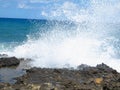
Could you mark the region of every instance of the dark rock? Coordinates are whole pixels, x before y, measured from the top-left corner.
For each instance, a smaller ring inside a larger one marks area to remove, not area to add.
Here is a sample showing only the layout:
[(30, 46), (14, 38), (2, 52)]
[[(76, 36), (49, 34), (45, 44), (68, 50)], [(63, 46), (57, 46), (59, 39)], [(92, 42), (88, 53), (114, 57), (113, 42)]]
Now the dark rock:
[(117, 73), (116, 70), (113, 69), (106, 65), (106, 64), (103, 63), (98, 65), (97, 64), (96, 68), (104, 72), (109, 73)]
[[(12, 85), (11, 84), (12, 90), (15, 90), (15, 88), (22, 90), (120, 90), (120, 74), (115, 70), (104, 64), (100, 64), (95, 67), (85, 66), (87, 65), (80, 65), (80, 69), (72, 70), (64, 68), (60, 69), (41, 68), (34, 68), (36, 67), (26, 70), (26, 74), (22, 76), (17, 78), (16, 80), (17, 80), (16, 84)], [(2, 89), (2, 86), (1, 87)]]
[(120, 78), (116, 81), (120, 82)]
[(103, 86), (103, 90), (110, 90), (108, 86), (104, 85), (106, 86)]
[(4, 88), (4, 84), (2, 83), (0, 83), (0, 90), (3, 88)]
[(77, 69), (80, 70), (84, 70), (89, 68), (91, 67), (85, 64), (82, 64), (78, 66)]
[(60, 70), (56, 69), (55, 68), (53, 72), (57, 73), (61, 73)]
[[(28, 83), (39, 84), (41, 87), (42, 85), (41, 89), (45, 89), (64, 90), (120, 90), (118, 89), (113, 89), (120, 87), (120, 81), (119, 83), (120, 74), (115, 70), (104, 64), (100, 64), (95, 67), (91, 67), (86, 65), (81, 65), (80, 64), (79, 69), (75, 70), (65, 69), (59, 69), (41, 68), (32, 68), (28, 70), (27, 69), (27, 74), (22, 77), (20, 77), (23, 82), (21, 83), (25, 83), (30, 84)], [(46, 83), (48, 84), (45, 84)]]
[(108, 69), (110, 69), (110, 67), (103, 63), (101, 64), (99, 64), (95, 67), (99, 68)]
[(119, 73), (115, 70), (113, 70), (112, 72), (113, 74), (117, 74)]
[(15, 57), (4, 57), (0, 58), (0, 67), (7, 67), (19, 65), (20, 61), (20, 60)]

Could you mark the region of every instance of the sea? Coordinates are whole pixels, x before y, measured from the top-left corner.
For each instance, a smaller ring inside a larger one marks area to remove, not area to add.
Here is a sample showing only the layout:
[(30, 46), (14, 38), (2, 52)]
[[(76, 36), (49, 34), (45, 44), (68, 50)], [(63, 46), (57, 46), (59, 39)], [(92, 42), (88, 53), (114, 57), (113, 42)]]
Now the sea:
[[(1, 33), (0, 38), (0, 43), (1, 43), (0, 45), (0, 49), (1, 51), (7, 49), (5, 50), (11, 49), (17, 45), (21, 44), (28, 39), (28, 38), (27, 34), (28, 35), (35, 32), (36, 31), (38, 30), (34, 28), (37, 26), (34, 24), (34, 22), (35, 20), (24, 19), (10, 18), (0, 18), (0, 35)], [(45, 23), (46, 23), (46, 20), (38, 20), (41, 26)]]
[[(109, 2), (105, 1), (102, 0), (97, 2), (92, 2), (95, 0), (93, 0), (89, 6), (83, 7), (82, 7), (78, 5), (73, 2), (64, 2), (62, 6), (56, 7), (58, 8), (54, 10), (54, 13), (49, 13), (47, 17), (47, 12), (42, 13), (48, 18), (44, 19), (28, 19), (6, 18), (0, 18), (0, 53), (2, 54), (6, 54), (10, 56), (14, 56), (20, 58), (25, 58), (25, 59), (29, 58), (33, 60), (31, 64), (31, 66), (39, 67), (56, 68), (70, 67), (77, 68), (78, 65), (82, 64), (86, 64), (91, 66), (95, 66), (98, 64), (104, 63), (117, 70), (118, 71), (120, 71), (120, 19), (119, 15), (120, 9), (118, 2), (114, 2), (110, 0)], [(57, 13), (59, 14), (54, 14)], [(54, 16), (57, 15), (59, 16)]]

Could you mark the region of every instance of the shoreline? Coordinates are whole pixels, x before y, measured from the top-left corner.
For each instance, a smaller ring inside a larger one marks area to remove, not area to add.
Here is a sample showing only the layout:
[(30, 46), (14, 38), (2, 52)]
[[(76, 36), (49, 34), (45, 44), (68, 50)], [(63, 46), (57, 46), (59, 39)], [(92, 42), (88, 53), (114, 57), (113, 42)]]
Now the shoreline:
[[(100, 64), (95, 67), (88, 66), (83, 64), (78, 66), (78, 69), (60, 68), (44, 68), (30, 67), (24, 66), (31, 61), (27, 60), (21, 59), (19, 59), (15, 57), (7, 57), (5, 56), (5, 57), (1, 57), (0, 60), (2, 62), (1, 58), (3, 58), (4, 61), (3, 61), (4, 63), (3, 67), (0, 68), (0, 72), (6, 68), (11, 70), (9, 73), (7, 70), (3, 72), (8, 72), (8, 74), (6, 74), (9, 78), (9, 75), (11, 71), (19, 75), (11, 78), (10, 76), (11, 80), (16, 80), (15, 83), (5, 82), (1, 82), (0, 80), (0, 90), (120, 90), (120, 73), (119, 73), (115, 70), (111, 68), (105, 64), (104, 63)], [(17, 64), (15, 64), (14, 59), (16, 59)], [(7, 62), (4, 62), (6, 59), (7, 58), (8, 61)], [(5, 63), (6, 63), (9, 66), (5, 66)], [(8, 62), (9, 60), (11, 63), (8, 64)], [(0, 74), (0, 78), (2, 78), (1, 76)], [(22, 72), (23, 70), (24, 72), (24, 73)], [(11, 67), (15, 67), (13, 68)]]

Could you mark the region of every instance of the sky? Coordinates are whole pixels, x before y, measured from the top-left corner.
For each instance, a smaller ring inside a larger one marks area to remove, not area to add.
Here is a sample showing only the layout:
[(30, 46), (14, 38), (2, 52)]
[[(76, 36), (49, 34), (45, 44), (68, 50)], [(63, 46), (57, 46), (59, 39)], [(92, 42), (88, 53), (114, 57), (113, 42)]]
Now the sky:
[[(47, 15), (49, 16), (50, 16), (50, 14), (49, 12), (56, 10), (57, 8), (63, 5), (63, 3), (64, 3), (67, 2), (65, 3), (69, 2), (68, 4), (72, 2), (72, 3), (76, 3), (82, 6), (83, 4), (86, 5), (88, 4), (86, 2), (90, 1), (88, 0), (0, 0), (0, 17), (16, 18), (27, 18), (38, 19), (42, 19), (47, 17)], [(48, 14), (48, 12), (49, 14), (49, 15)]]
[(36, 19), (46, 19), (50, 18), (57, 19), (66, 19), (66, 17), (71, 20), (71, 18), (76, 20), (77, 17), (78, 21), (81, 21), (79, 20), (89, 17), (86, 15), (91, 14), (89, 15), (93, 14), (96, 15), (97, 19), (101, 18), (101, 17), (105, 19), (118, 20), (116, 17), (120, 16), (120, 0), (0, 0), (0, 17), (15, 18), (19, 18)]

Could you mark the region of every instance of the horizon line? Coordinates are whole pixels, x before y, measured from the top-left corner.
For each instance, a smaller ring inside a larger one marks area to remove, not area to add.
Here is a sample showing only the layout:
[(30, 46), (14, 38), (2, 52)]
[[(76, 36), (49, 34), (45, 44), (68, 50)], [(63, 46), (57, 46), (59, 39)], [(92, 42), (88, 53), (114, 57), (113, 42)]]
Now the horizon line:
[(26, 19), (35, 20), (48, 20), (44, 18), (38, 18), (40, 19), (34, 18), (24, 18), (14, 17), (16, 18), (12, 17), (0, 17), (0, 18), (9, 19), (21, 19), (28, 20)]

